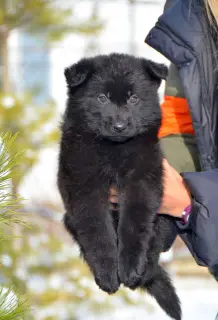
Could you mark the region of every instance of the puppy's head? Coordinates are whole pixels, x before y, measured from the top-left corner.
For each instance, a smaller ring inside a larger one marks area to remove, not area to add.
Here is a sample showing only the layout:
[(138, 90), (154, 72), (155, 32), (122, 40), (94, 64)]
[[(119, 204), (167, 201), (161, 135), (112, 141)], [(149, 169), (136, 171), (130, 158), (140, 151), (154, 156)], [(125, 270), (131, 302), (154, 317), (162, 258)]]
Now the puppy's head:
[(82, 128), (95, 134), (98, 139), (105, 138), (118, 142), (122, 142), (126, 140), (150, 131), (157, 134), (160, 125), (161, 115), (158, 94), (158, 88), (162, 79), (166, 79), (167, 75), (167, 67), (163, 65), (144, 59), (136, 58), (128, 55), (118, 54), (112, 54), (108, 56), (98, 56), (94, 58), (84, 59), (65, 70), (69, 98), (68, 103), (68, 111), (74, 110), (71, 114), (80, 113), (79, 121), (84, 123), (75, 123), (74, 125)]

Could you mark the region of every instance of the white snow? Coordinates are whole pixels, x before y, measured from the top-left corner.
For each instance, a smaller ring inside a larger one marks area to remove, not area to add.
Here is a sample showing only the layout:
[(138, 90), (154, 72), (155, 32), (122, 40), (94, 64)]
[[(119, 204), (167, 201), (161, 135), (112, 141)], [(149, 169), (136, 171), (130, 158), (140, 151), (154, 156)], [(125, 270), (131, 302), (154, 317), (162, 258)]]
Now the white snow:
[[(214, 281), (209, 279), (191, 278), (186, 278), (182, 279), (175, 279), (175, 286), (177, 289), (178, 294), (181, 300), (182, 309), (183, 313), (183, 320), (215, 320), (216, 316), (218, 312), (218, 284)], [(91, 315), (87, 312), (86, 314), (81, 311), (80, 320), (84, 319), (91, 320), (145, 320), (171, 320), (161, 309), (157, 304), (154, 299), (150, 298), (146, 298), (146, 301), (149, 301), (153, 306), (152, 310), (147, 310), (141, 306), (128, 307), (124, 307), (116, 310), (112, 313), (102, 314), (98, 316), (94, 315)]]

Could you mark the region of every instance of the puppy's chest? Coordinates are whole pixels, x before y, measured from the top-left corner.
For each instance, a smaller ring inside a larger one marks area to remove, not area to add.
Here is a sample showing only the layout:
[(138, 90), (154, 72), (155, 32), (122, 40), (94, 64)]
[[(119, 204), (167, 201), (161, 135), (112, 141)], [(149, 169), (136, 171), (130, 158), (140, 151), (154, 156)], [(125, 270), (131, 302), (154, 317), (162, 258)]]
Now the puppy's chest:
[(133, 150), (133, 151), (126, 149), (111, 148), (110, 150), (102, 148), (86, 148), (84, 153), (80, 148), (80, 152), (76, 154), (74, 152), (74, 157), (73, 157), (76, 169), (78, 174), (87, 176), (88, 177), (96, 177), (100, 180), (114, 181), (133, 180), (139, 180), (154, 174), (160, 170), (161, 166), (161, 156), (157, 151), (143, 147), (142, 150)]
[(120, 180), (118, 181), (133, 180), (138, 180), (146, 176), (146, 172), (151, 172), (152, 170), (152, 166), (147, 163), (146, 163), (145, 159), (142, 155), (136, 154), (131, 154), (124, 156), (121, 157), (121, 154), (120, 154), (113, 157), (108, 157), (107, 161), (103, 164), (103, 162), (101, 168), (103, 174), (105, 175), (109, 174), (113, 179), (115, 181)]

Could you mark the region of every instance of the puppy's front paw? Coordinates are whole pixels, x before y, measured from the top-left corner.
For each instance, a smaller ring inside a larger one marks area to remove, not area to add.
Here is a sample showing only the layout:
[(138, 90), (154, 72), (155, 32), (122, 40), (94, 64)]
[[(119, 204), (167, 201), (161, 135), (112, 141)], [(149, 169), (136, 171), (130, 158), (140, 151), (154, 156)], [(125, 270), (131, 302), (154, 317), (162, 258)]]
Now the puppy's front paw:
[(127, 287), (134, 289), (139, 286), (141, 282), (145, 267), (145, 264), (136, 257), (134, 256), (128, 256), (124, 257), (121, 257), (119, 263), (119, 276), (121, 283), (122, 283)]
[(98, 275), (95, 276), (95, 280), (97, 284), (100, 288), (101, 289), (109, 294), (112, 294), (116, 292), (119, 288), (120, 284), (118, 276), (117, 269), (115, 270), (110, 270), (104, 269), (106, 270), (102, 270), (96, 274)]

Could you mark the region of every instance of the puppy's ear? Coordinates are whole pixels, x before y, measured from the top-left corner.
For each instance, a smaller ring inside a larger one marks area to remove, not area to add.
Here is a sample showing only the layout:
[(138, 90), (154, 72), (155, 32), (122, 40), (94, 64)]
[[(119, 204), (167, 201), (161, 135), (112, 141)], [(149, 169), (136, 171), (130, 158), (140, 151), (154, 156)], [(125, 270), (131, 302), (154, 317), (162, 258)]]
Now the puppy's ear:
[(93, 64), (91, 60), (89, 59), (82, 59), (77, 63), (65, 69), (64, 73), (66, 80), (68, 86), (72, 88), (80, 85), (89, 77), (93, 70)]
[(160, 84), (161, 80), (166, 80), (166, 79), (168, 75), (168, 69), (166, 65), (154, 62), (154, 61), (143, 59), (143, 65), (144, 69), (153, 79), (158, 81)]

